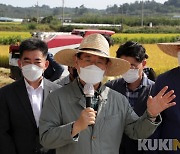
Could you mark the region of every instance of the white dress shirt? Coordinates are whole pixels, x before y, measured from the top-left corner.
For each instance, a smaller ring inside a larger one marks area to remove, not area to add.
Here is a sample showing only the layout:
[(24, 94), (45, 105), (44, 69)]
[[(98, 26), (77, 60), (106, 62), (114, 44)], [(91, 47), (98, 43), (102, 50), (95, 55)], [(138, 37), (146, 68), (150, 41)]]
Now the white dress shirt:
[(35, 89), (31, 86), (29, 84), (26, 80), (27, 79), (23, 79), (25, 80), (25, 83), (28, 94), (30, 101), (34, 116), (37, 126), (38, 128), (39, 126), (39, 118), (41, 113), (43, 98), (43, 92), (44, 86), (43, 81), (42, 79), (41, 83), (38, 88)]

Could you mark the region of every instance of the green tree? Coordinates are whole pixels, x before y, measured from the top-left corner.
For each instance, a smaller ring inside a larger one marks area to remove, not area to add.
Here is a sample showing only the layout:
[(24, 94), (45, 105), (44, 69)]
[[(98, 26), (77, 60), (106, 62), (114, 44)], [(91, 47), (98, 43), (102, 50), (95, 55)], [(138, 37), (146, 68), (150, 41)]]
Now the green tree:
[(54, 17), (52, 16), (46, 16), (48, 17), (44, 17), (41, 21), (41, 23), (45, 24), (46, 23), (50, 24), (54, 19)]
[(88, 12), (88, 9), (83, 5), (82, 4), (79, 8), (78, 14), (81, 15), (82, 15)]

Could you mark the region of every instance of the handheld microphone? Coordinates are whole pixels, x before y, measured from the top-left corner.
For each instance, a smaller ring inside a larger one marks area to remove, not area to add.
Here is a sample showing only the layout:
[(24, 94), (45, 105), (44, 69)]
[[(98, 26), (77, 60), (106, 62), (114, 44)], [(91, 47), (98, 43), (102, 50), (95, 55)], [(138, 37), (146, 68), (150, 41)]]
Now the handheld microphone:
[(94, 89), (93, 84), (85, 84), (83, 91), (86, 97), (86, 108), (89, 107), (91, 107), (92, 101), (92, 99), (94, 95)]

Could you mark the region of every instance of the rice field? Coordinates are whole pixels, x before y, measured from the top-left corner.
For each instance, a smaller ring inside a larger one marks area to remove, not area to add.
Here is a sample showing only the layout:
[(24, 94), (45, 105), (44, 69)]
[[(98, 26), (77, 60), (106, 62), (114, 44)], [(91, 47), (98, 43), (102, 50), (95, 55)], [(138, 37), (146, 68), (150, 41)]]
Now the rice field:
[(6, 69), (9, 65), (9, 56), (8, 58), (9, 52), (9, 46), (7, 45), (0, 45), (0, 67), (6, 67)]
[[(178, 66), (178, 62), (177, 58), (172, 57), (164, 53), (160, 50), (156, 44), (144, 44), (143, 46), (145, 47), (146, 51), (149, 56), (148, 60), (147, 61), (147, 66), (152, 67), (155, 71), (157, 75), (158, 75), (166, 71)], [(113, 45), (115, 46), (111, 47), (111, 56), (116, 56), (116, 52), (119, 46), (120, 45)]]
[[(160, 74), (177, 66), (178, 66), (178, 63), (177, 58), (172, 57), (164, 53), (160, 50), (156, 44), (146, 44), (142, 45), (144, 46), (146, 50), (149, 57), (147, 61), (147, 66), (152, 67), (158, 75), (159, 74)], [(0, 48), (0, 57), (8, 57), (9, 51), (9, 46), (7, 45), (1, 45)], [(119, 46), (120, 45), (115, 45), (110, 48), (110, 52), (111, 56), (116, 56), (116, 52)], [(0, 67), (1, 65), (2, 58), (0, 61)]]
[(147, 66), (149, 66), (153, 68), (158, 75), (166, 71), (178, 66), (178, 59), (174, 57), (168, 55), (163, 52), (159, 49), (157, 45), (149, 44), (145, 44), (144, 46), (147, 51), (147, 53), (149, 56), (148, 60), (147, 61)]
[(0, 31), (0, 36), (1, 38), (5, 37), (3, 38), (8, 37), (17, 36), (21, 36), (21, 38), (24, 38), (22, 39), (27, 38), (31, 37), (31, 34), (28, 32), (14, 32), (4, 31)]
[(134, 38), (142, 38), (140, 37), (147, 38), (158, 38), (167, 37), (171, 37), (180, 35), (180, 34), (143, 34), (145, 33), (141, 34), (137, 33), (131, 34), (121, 33), (117, 33), (112, 36), (114, 37), (128, 38), (128, 40), (130, 40)]
[(9, 45), (0, 45), (0, 56), (8, 56), (9, 52)]
[[(149, 59), (147, 61), (147, 65), (155, 69), (158, 75), (159, 74), (172, 68), (178, 66), (178, 63), (177, 58), (172, 57), (164, 53), (158, 48), (156, 44), (145, 44), (142, 46), (144, 46), (149, 56)], [(0, 48), (0, 56), (7, 56), (8, 58), (9, 50), (9, 46), (7, 45), (1, 45)], [(117, 49), (118, 49), (119, 45), (114, 45), (110, 50), (111, 56), (113, 56), (115, 57)]]
[[(164, 53), (158, 48), (156, 44), (143, 44), (146, 50), (148, 55), (149, 55), (149, 59), (147, 61), (147, 66), (152, 67), (155, 71), (157, 75), (158, 75), (166, 71), (178, 66), (178, 63), (177, 58), (172, 57)], [(163, 37), (173, 36), (177, 36), (177, 34), (114, 34), (113, 37), (115, 36), (115, 37), (119, 35), (122, 37), (127, 37), (129, 41), (131, 38), (146, 37), (148, 38), (153, 37), (151, 38), (157, 37), (155, 38), (160, 37), (165, 36)], [(9, 46), (10, 45), (0, 45), (0, 67), (2, 67), (6, 62), (8, 65)], [(30, 37), (30, 33), (28, 32), (0, 32), (0, 37), (8, 37), (14, 35), (22, 35), (20, 36), (26, 38)], [(4, 85), (9, 82), (13, 82), (12, 81), (8, 76), (9, 69), (6, 69), (5, 72), (6, 72), (5, 75), (0, 70), (0, 88), (2, 84), (3, 85)], [(116, 44), (110, 48), (110, 54), (115, 57), (117, 49), (118, 49), (119, 45), (117, 44)]]
[[(155, 71), (157, 75), (158, 75), (177, 66), (178, 66), (177, 58), (172, 57), (167, 55), (160, 50), (157, 46), (156, 44), (144, 44), (143, 46), (145, 47), (147, 52), (149, 56), (149, 58), (147, 61), (147, 66), (152, 67)], [(0, 67), (0, 88), (1, 87), (9, 83), (13, 82), (13, 80), (7, 76), (9, 76), (9, 69), (1, 68)], [(9, 50), (9, 46), (0, 46), (0, 66), (1, 67), (1, 63), (3, 60), (2, 56), (5, 57), (7, 62)], [(116, 52), (117, 48), (118, 50), (119, 45), (113, 45), (115, 46), (111, 47), (110, 52), (111, 56), (114, 56), (115, 58)], [(114, 78), (105, 78), (104, 82), (105, 81), (113, 79)]]
[(0, 66), (0, 87), (4, 86), (10, 83), (14, 82), (14, 80), (9, 77), (10, 70), (6, 68), (1, 68)]
[(2, 68), (2, 66), (4, 66), (8, 65), (9, 61), (8, 63), (9, 48), (9, 45), (0, 45), (0, 87), (1, 87), (10, 83), (14, 81), (14, 80), (9, 77), (10, 71), (10, 69), (6, 68)]

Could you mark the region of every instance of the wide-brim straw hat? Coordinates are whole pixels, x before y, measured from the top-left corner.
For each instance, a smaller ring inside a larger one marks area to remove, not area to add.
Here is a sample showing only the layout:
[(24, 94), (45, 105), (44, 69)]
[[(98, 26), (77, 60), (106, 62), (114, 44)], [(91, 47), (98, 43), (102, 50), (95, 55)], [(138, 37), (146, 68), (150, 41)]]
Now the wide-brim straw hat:
[(176, 57), (178, 56), (178, 52), (180, 52), (180, 42), (176, 42), (174, 43), (159, 43), (157, 44), (160, 49), (165, 53), (171, 56)]
[(106, 71), (106, 76), (118, 76), (123, 74), (129, 70), (130, 69), (130, 65), (129, 62), (119, 58), (110, 57), (109, 52), (109, 45), (105, 37), (100, 34), (92, 34), (90, 35), (89, 35), (83, 39), (78, 49), (65, 49), (60, 51), (56, 53), (54, 57), (57, 62), (61, 64), (69, 66), (74, 67), (74, 56), (78, 53), (87, 53), (103, 57), (108, 58), (110, 58), (109, 59), (111, 63), (108, 67)]

